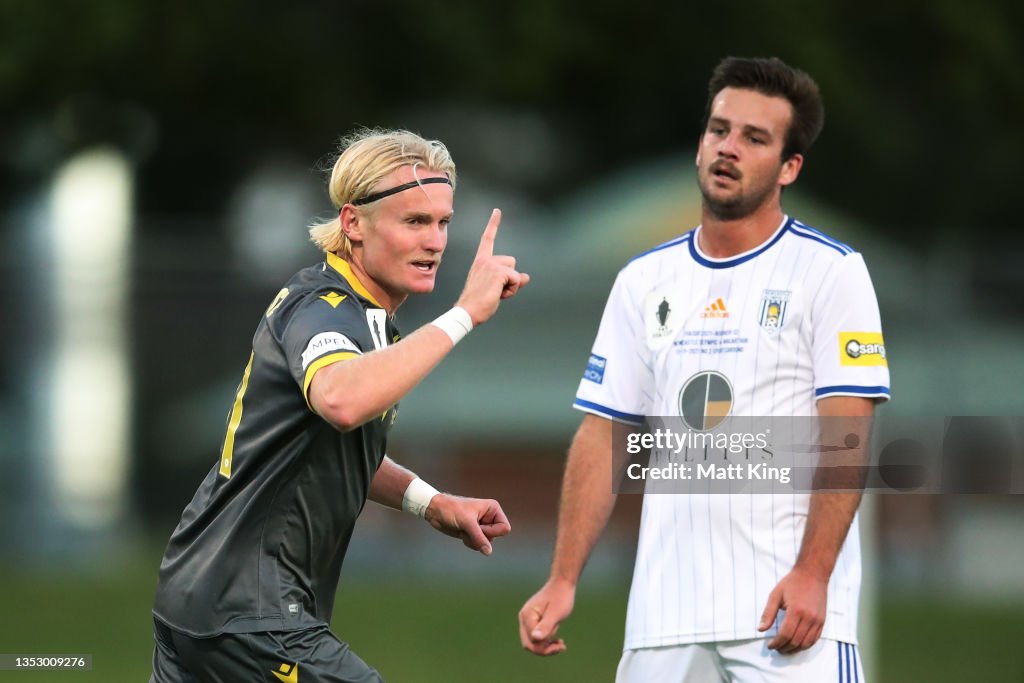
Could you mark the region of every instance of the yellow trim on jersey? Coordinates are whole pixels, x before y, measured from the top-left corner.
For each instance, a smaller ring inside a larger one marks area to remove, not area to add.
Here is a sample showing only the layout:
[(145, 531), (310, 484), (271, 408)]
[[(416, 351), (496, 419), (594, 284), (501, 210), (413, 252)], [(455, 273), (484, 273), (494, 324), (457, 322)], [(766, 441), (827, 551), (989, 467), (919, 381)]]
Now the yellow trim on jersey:
[(255, 352), (251, 352), (250, 357), (245, 368), (242, 380), (236, 395), (230, 416), (221, 456), (219, 474), (229, 479), (231, 475), (235, 434), (241, 421), (243, 409), (243, 398), (247, 388)]
[(286, 287), (281, 289), (274, 299), (268, 307), (265, 313), (265, 317), (269, 319), (277, 310), (289, 294), (289, 288)]
[(384, 308), (370, 293), (353, 272), (349, 263), (332, 252), (326, 253), (326, 260), (329, 265), (340, 274), (359, 295), (367, 299), (376, 306), (380, 308)]
[(319, 297), (321, 299), (336, 309), (343, 301), (347, 299), (347, 295), (343, 295), (338, 292), (332, 291), (327, 294)]
[(887, 367), (887, 360), (883, 337), (880, 332), (840, 332), (839, 339), (840, 366), (852, 366), (857, 367), (880, 366)]
[(332, 364), (359, 356), (360, 354), (353, 352), (338, 352), (325, 355), (312, 362), (308, 367), (305, 374), (303, 386), (303, 394), (306, 400), (308, 407), (313, 410), (308, 394), (309, 387), (316, 372), (322, 368)]

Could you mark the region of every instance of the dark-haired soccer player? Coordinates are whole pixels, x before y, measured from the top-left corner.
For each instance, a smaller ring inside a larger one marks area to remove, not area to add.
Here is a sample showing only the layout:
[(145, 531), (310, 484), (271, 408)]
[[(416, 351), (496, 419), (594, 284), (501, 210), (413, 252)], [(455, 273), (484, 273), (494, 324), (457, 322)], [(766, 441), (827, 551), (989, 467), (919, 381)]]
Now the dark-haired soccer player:
[(500, 304), (530, 280), (516, 269), (513, 257), (492, 254), (501, 213), (492, 213), (456, 307), (403, 339), (394, 323), (395, 311), (409, 295), (431, 292), (447, 241), (456, 177), (455, 166), (445, 146), (404, 131), (363, 131), (346, 140), (328, 186), (339, 217), (310, 229), (313, 241), (325, 251), (325, 261), (298, 272), (273, 299), (258, 325), (247, 365), (230, 411), (221, 457), (198, 489), (171, 538), (161, 566), (154, 611), (156, 640), (152, 682), (202, 681), (368, 682), (382, 679), (329, 630), (339, 573), (355, 522), (367, 498), (423, 517), (436, 529), (489, 556), (492, 540), (511, 531), (508, 521), (497, 501), (461, 498), (440, 493), (386, 457), (386, 443), (400, 399), (425, 377), (468, 331), (492, 317)]
[[(862, 257), (850, 247), (782, 213), (781, 191), (797, 179), (805, 153), (822, 129), (823, 109), (817, 85), (808, 75), (775, 59), (727, 59), (717, 65), (710, 82), (705, 125), (696, 160), (703, 202), (701, 226), (632, 260), (620, 273), (610, 295), (574, 406), (587, 413), (571, 446), (564, 478), (557, 541), (549, 580), (520, 610), (520, 641), (530, 652), (550, 656), (566, 649), (557, 627), (571, 613), (580, 572), (612, 509), (612, 420), (639, 426), (646, 416), (679, 416), (696, 431), (727, 416), (859, 416), (862, 425), (876, 403), (889, 397), (889, 378), (875, 294)], [(852, 683), (864, 680), (856, 648), (860, 558), (856, 518), (861, 493), (646, 495), (627, 617), (624, 650), (616, 675), (619, 682), (791, 681)]]

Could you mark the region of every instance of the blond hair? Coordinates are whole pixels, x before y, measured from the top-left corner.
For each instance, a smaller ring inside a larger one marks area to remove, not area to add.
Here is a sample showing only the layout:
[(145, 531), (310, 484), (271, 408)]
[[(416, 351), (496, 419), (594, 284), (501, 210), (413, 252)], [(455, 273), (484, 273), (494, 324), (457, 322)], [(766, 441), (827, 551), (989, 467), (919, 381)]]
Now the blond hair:
[[(346, 204), (387, 188), (376, 187), (382, 179), (403, 166), (413, 166), (414, 174), (419, 167), (447, 175), (454, 190), (456, 179), (455, 165), (447, 148), (439, 141), (429, 141), (414, 133), (404, 130), (361, 129), (340, 140), (340, 153), (333, 165), (328, 188), (331, 201), (339, 211)], [(351, 243), (342, 230), (340, 216), (336, 216), (330, 220), (313, 224), (309, 228), (310, 237), (317, 246), (326, 252), (337, 253), (345, 259), (351, 254)], [(375, 209), (375, 201), (359, 208), (372, 219)]]

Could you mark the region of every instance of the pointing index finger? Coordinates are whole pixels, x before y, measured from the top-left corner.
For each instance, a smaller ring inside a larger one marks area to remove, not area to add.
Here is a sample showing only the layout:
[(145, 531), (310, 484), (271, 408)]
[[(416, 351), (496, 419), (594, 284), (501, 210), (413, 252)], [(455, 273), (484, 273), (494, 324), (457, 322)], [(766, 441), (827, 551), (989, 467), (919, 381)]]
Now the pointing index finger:
[(478, 249), (477, 257), (488, 257), (493, 255), (494, 245), (496, 235), (501, 219), (501, 213), (500, 209), (495, 208), (492, 213), (490, 218), (481, 237)]

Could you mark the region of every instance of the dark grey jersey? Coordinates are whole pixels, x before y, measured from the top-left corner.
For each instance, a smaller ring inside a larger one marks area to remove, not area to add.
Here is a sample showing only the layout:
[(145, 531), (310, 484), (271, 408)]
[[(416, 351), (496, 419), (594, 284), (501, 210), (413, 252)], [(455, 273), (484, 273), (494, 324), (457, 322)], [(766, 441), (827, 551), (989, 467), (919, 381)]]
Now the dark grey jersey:
[(399, 338), (393, 323), (351, 272), (348, 263), (329, 253), (325, 262), (298, 272), (272, 302), (255, 332), (252, 352), (230, 411), (220, 459), (199, 487), (173, 534), (161, 564), (154, 616), (178, 631), (195, 636), (273, 630), (289, 630), (330, 623), (342, 562), (357, 518), (367, 498), (370, 483), (385, 454), (387, 434), (397, 415), (397, 406), (352, 431), (341, 433), (310, 409), (307, 390), (316, 370), (389, 345)]

